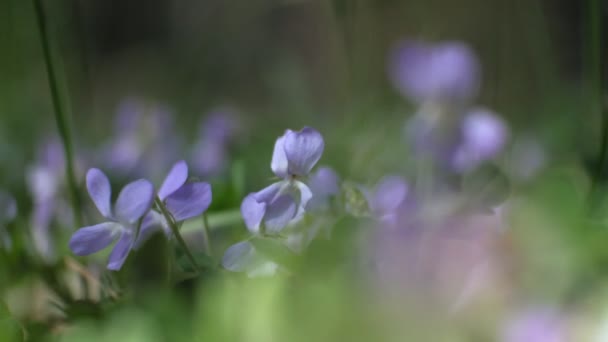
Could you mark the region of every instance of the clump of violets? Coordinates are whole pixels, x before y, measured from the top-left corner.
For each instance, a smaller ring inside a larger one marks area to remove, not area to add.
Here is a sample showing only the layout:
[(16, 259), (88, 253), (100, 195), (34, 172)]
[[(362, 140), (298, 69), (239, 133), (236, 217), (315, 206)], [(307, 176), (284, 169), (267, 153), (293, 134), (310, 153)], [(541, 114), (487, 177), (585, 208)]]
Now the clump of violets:
[(2, 245), (5, 250), (9, 250), (12, 245), (12, 240), (9, 233), (6, 229), (6, 225), (11, 222), (16, 218), (17, 214), (17, 204), (13, 196), (6, 192), (0, 190), (0, 237)]
[(497, 156), (506, 143), (509, 136), (507, 126), (501, 118), (489, 109), (469, 106), (479, 91), (481, 75), (479, 62), (471, 49), (462, 42), (449, 42), (431, 43), (419, 41), (406, 41), (396, 46), (391, 55), (389, 65), (389, 76), (399, 92), (418, 106), (418, 112), (407, 122), (406, 133), (408, 140), (418, 155), (430, 157), (434, 162), (446, 169), (458, 172), (467, 172), (484, 162)]
[[(278, 138), (275, 144), (271, 164), (271, 170), (280, 180), (257, 192), (247, 195), (241, 205), (241, 212), (246, 226), (250, 233), (256, 236), (265, 236), (278, 237), (289, 227), (301, 220), (307, 209), (309, 203), (314, 196), (312, 190), (307, 184), (306, 179), (315, 165), (320, 159), (324, 149), (324, 140), (320, 133), (312, 128), (306, 127), (299, 131), (287, 130), (284, 135)], [(225, 268), (234, 271), (248, 271), (249, 276), (272, 273), (279, 267), (273, 262), (266, 259), (258, 253), (250, 242), (246, 241), (233, 245), (225, 252), (222, 263)], [(320, 184), (327, 178), (336, 180), (335, 174), (324, 171), (325, 175), (321, 174)], [(323, 196), (319, 191), (317, 204), (322, 206)], [(333, 194), (337, 186), (326, 190)], [(301, 241), (296, 241), (292, 246), (298, 245)], [(307, 236), (300, 238), (308, 240)]]
[(141, 224), (141, 220), (150, 209), (154, 198), (154, 187), (150, 182), (144, 179), (139, 179), (128, 184), (122, 189), (117, 198), (113, 207), (111, 203), (111, 188), (109, 180), (101, 170), (93, 168), (88, 171), (86, 177), (86, 185), (90, 196), (99, 211), (106, 221), (92, 226), (83, 227), (77, 230), (70, 239), (69, 246), (73, 253), (79, 256), (84, 256), (92, 254), (104, 249), (118, 240), (109, 257), (107, 268), (111, 270), (119, 270), (124, 263), (135, 242)]

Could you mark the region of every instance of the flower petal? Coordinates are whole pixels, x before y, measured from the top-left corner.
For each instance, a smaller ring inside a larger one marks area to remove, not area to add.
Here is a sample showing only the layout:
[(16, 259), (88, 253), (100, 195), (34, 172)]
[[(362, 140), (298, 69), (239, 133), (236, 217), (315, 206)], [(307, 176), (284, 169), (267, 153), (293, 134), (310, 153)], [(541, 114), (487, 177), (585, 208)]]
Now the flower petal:
[(109, 180), (101, 170), (94, 168), (88, 170), (86, 177), (86, 181), (87, 189), (91, 198), (102, 215), (107, 218), (111, 218), (112, 216), (110, 200), (111, 196), (111, 188)]
[(297, 211), (297, 205), (292, 196), (288, 194), (281, 195), (272, 202), (267, 205), (264, 217), (265, 228), (267, 233), (278, 233), (290, 223), (295, 218)]
[(113, 270), (117, 271), (121, 268), (127, 258), (129, 253), (133, 246), (134, 242), (134, 236), (131, 231), (125, 230), (122, 234), (118, 242), (114, 247), (109, 257), (107, 267), (109, 270)]
[(141, 225), (139, 234), (134, 244), (133, 249), (139, 249), (152, 235), (158, 231), (164, 231), (166, 235), (168, 232), (168, 228), (165, 220), (163, 216), (159, 213), (151, 209), (144, 217)]
[(116, 239), (118, 232), (122, 230), (122, 226), (120, 224), (113, 222), (106, 222), (95, 225), (81, 228), (74, 233), (70, 239), (69, 246), (73, 253), (79, 256), (83, 256), (95, 253), (107, 247)]
[(265, 258), (257, 252), (252, 244), (247, 241), (243, 241), (229, 247), (226, 251), (222, 259), (222, 266), (229, 271), (238, 272), (247, 272), (248, 277), (269, 276), (275, 274), (279, 265)]
[(285, 136), (284, 145), (285, 152), (288, 162), (288, 169), (290, 174), (301, 176), (307, 175), (321, 157), (324, 149), (324, 141), (322, 135), (314, 129), (309, 127), (305, 127), (299, 132), (288, 131)]
[(339, 185), (340, 181), (339, 177), (333, 169), (329, 167), (319, 167), (316, 171), (309, 179), (308, 184), (315, 197), (318, 196), (324, 196), (335, 195), (339, 193), (340, 189)]
[(179, 189), (186, 182), (188, 175), (188, 167), (185, 161), (181, 160), (174, 164), (172, 168), (164, 180), (158, 192), (158, 197), (163, 200)]
[(400, 204), (404, 201), (408, 191), (407, 183), (399, 176), (385, 176), (376, 187), (373, 199), (371, 201), (372, 210), (378, 216), (389, 215), (398, 208)]
[(283, 187), (286, 182), (280, 181), (274, 183), (259, 191), (253, 194), (256, 201), (261, 202), (268, 203), (276, 199), (279, 193)]
[[(283, 135), (276, 140), (273, 152), (271, 163), (271, 168), (274, 174), (279, 177), (284, 178), (287, 176), (288, 168), (288, 162), (284, 147), (285, 135)], [(288, 130), (286, 134), (293, 131)]]
[(210, 184), (205, 182), (197, 182), (193, 183), (189, 183), (184, 185), (172, 194), (166, 199), (166, 206), (176, 221), (181, 221), (201, 215), (210, 206), (212, 199), (212, 193)]
[(145, 214), (151, 207), (154, 195), (154, 189), (152, 184), (148, 181), (144, 179), (140, 179), (126, 185), (119, 194), (115, 206), (115, 211), (116, 217), (120, 220), (131, 224), (134, 223)]
[(260, 225), (265, 213), (266, 209), (266, 202), (259, 202), (255, 199), (255, 195), (256, 194), (252, 193), (246, 196), (241, 205), (241, 213), (248, 229), (251, 233), (255, 234), (259, 233)]

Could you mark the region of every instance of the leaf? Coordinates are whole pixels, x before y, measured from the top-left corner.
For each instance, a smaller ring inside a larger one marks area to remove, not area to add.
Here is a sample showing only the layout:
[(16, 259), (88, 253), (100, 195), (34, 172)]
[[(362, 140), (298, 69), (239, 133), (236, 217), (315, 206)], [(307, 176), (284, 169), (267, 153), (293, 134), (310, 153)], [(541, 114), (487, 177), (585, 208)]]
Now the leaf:
[(25, 341), (24, 333), (22, 328), (18, 321), (13, 318), (8, 308), (4, 302), (0, 301), (0, 341), (14, 342), (21, 341)]

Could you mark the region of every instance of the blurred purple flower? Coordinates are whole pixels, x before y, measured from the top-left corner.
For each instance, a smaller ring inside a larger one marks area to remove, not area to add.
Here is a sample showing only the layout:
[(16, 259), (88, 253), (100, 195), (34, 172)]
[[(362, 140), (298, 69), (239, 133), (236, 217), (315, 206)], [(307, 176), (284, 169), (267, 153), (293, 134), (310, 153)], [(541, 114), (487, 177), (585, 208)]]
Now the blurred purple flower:
[(178, 151), (180, 143), (173, 131), (173, 119), (172, 114), (168, 108), (158, 105), (147, 108), (145, 104), (135, 99), (128, 99), (120, 103), (115, 120), (114, 136), (102, 149), (100, 162), (107, 166), (110, 171), (122, 175), (149, 173), (167, 167)]
[(93, 226), (82, 227), (73, 234), (69, 243), (70, 248), (77, 256), (83, 256), (98, 252), (118, 240), (109, 257), (107, 268), (111, 270), (119, 270), (122, 266), (134, 244), (137, 232), (138, 221), (150, 210), (154, 196), (154, 187), (149, 181), (142, 179), (137, 180), (126, 185), (119, 194), (113, 209), (110, 204), (111, 189), (109, 180), (101, 170), (93, 168), (87, 172), (86, 183), (88, 192), (99, 211), (107, 221)]
[(482, 162), (493, 158), (500, 153), (507, 141), (509, 135), (507, 126), (499, 116), (489, 110), (477, 108), (471, 111), (464, 118), (461, 126), (462, 140), (458, 148), (453, 157), (454, 168), (459, 171), (467, 171), (472, 169)]
[(2, 240), (3, 248), (7, 250), (11, 248), (12, 244), (12, 240), (8, 231), (6, 231), (5, 225), (11, 222), (16, 218), (17, 214), (17, 204), (13, 196), (6, 192), (0, 190), (0, 239)]
[(389, 75), (392, 81), (402, 95), (409, 98), (417, 103), (431, 102), (448, 103), (463, 103), (476, 96), (479, 86), (480, 72), (479, 63), (475, 55), (468, 46), (460, 42), (449, 42), (431, 43), (419, 41), (405, 41), (398, 44), (391, 52), (389, 64)]
[(506, 342), (565, 342), (566, 338), (562, 318), (554, 311), (547, 308), (534, 308), (519, 313), (507, 324), (503, 333), (501, 341)]
[(200, 128), (199, 134), (200, 138), (194, 145), (192, 153), (192, 165), (197, 172), (204, 176), (215, 175), (224, 169), (227, 163), (228, 149), (230, 143), (234, 138), (238, 130), (238, 122), (235, 114), (235, 110), (231, 108), (225, 107), (214, 110), (203, 122)]
[(339, 195), (340, 189), (340, 179), (334, 170), (329, 167), (324, 166), (318, 168), (315, 172), (311, 174), (308, 180), (308, 186), (312, 193), (312, 197), (306, 206), (306, 211), (324, 211), (329, 210), (331, 197)]
[(392, 175), (383, 177), (376, 186), (373, 193), (367, 195), (371, 213), (374, 217), (385, 223), (394, 224), (399, 215), (399, 210), (405, 202), (408, 191), (408, 186), (405, 180), (399, 176)]
[(312, 128), (306, 127), (299, 131), (287, 130), (285, 134), (276, 140), (271, 165), (272, 170), (281, 180), (259, 191), (246, 196), (241, 205), (241, 212), (247, 227), (252, 233), (277, 234), (291, 222), (298, 220), (304, 214), (307, 204), (313, 195), (309, 187), (301, 180), (308, 175), (321, 156), (324, 148), (324, 142), (320, 133)]
[[(176, 162), (167, 175), (158, 191), (157, 196), (164, 204), (174, 220), (180, 222), (200, 215), (206, 211), (210, 205), (212, 200), (212, 192), (210, 184), (205, 182), (193, 182), (187, 183), (188, 175), (188, 166), (184, 160)], [(170, 230), (168, 224), (163, 216), (152, 209), (144, 219), (139, 237), (136, 246), (139, 247), (148, 237), (161, 228), (170, 236)]]

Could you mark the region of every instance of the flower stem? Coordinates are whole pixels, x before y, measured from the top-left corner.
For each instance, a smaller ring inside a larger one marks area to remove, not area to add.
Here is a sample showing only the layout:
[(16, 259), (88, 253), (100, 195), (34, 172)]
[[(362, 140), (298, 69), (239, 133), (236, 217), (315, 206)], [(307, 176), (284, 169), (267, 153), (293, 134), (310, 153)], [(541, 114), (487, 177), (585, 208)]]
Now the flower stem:
[(178, 242), (184, 251), (184, 252), (197, 273), (199, 272), (200, 268), (197, 263), (194, 257), (187, 246), (180, 233), (176, 223), (171, 215), (161, 200), (157, 197), (155, 199), (155, 203), (163, 215), (175, 237)]
[(203, 233), (205, 249), (208, 255), (211, 256), (212, 254), (209, 229), (209, 224), (207, 214), (208, 213), (204, 213), (202, 217), (203, 223)]
[(51, 54), (50, 41), (44, 9), (41, 0), (33, 0), (39, 32), (47, 74), (47, 77), (53, 103), (55, 119), (64, 150), (65, 158), (65, 165), (68, 185), (71, 195), (71, 201), (74, 218), (74, 223), (78, 226), (82, 226), (81, 216), (82, 214), (80, 206), (80, 201), (77, 183), (74, 172), (74, 167), (73, 148), (67, 115), (62, 105), (58, 87), (57, 77)]

